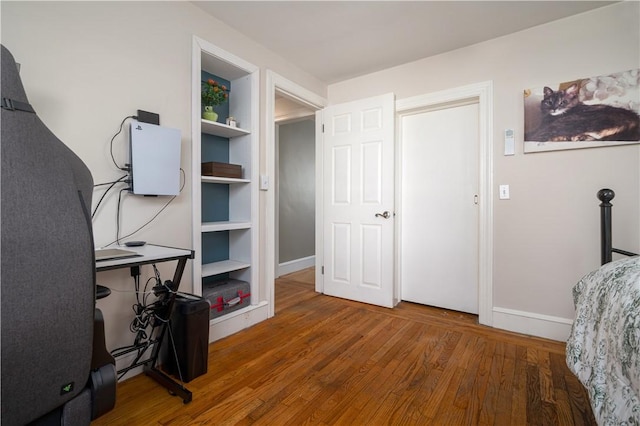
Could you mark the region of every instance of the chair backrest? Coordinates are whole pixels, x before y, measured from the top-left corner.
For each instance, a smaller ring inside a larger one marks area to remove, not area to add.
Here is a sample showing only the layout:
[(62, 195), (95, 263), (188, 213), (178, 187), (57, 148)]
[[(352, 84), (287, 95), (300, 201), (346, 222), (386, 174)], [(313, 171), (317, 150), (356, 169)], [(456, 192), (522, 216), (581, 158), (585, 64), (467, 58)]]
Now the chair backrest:
[(10, 52), (2, 45), (1, 60), (1, 98), (8, 107), (1, 110), (1, 278), (1, 421), (2, 425), (25, 424), (57, 408), (76, 396), (86, 386), (90, 371), (95, 303), (95, 268), (91, 219), (90, 215), (93, 180), (86, 165), (44, 125), (35, 113), (9, 109), (12, 102), (29, 104), (16, 65)]

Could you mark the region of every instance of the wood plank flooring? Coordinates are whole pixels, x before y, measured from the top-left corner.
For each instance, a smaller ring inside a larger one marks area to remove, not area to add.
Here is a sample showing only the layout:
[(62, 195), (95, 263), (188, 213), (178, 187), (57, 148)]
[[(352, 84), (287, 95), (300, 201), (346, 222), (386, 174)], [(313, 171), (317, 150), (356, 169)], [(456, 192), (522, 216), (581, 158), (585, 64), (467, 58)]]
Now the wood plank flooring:
[(253, 327), (211, 344), (209, 348), (208, 373), (185, 385), (193, 392), (193, 401), (187, 405), (142, 374), (119, 384), (116, 408), (92, 424), (97, 425), (307, 425), (596, 425), (584, 389), (566, 367), (563, 343), (499, 331), (478, 325), (476, 316), (403, 302), (392, 310), (320, 295), (313, 291), (314, 270), (310, 269), (282, 277), (276, 283), (276, 316)]

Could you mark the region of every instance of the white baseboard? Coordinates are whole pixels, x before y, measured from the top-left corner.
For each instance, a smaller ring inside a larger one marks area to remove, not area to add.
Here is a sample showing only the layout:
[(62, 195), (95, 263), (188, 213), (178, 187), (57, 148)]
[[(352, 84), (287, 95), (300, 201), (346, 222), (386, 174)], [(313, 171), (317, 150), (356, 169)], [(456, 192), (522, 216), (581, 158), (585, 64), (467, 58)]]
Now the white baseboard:
[(278, 277), (284, 275), (302, 270), (311, 267), (315, 266), (315, 256), (310, 256), (298, 259), (282, 263), (278, 265), (278, 269), (277, 274)]
[(564, 318), (497, 307), (493, 307), (493, 327), (501, 329), (550, 339), (560, 341), (566, 341), (571, 331), (573, 320)]
[(252, 305), (234, 312), (225, 315), (210, 321), (209, 332), (209, 343), (213, 342), (238, 332), (244, 329), (252, 326), (268, 318), (268, 301), (263, 301), (256, 305)]

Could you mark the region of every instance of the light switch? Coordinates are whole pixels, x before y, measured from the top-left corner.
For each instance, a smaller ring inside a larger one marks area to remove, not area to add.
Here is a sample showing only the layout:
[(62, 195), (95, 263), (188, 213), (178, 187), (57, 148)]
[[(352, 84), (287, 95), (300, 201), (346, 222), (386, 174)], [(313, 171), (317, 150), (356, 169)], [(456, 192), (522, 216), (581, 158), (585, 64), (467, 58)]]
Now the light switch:
[(510, 199), (510, 192), (509, 185), (500, 185), (499, 188), (499, 199)]
[(260, 175), (260, 190), (261, 190), (265, 191), (269, 189), (269, 177), (266, 175)]

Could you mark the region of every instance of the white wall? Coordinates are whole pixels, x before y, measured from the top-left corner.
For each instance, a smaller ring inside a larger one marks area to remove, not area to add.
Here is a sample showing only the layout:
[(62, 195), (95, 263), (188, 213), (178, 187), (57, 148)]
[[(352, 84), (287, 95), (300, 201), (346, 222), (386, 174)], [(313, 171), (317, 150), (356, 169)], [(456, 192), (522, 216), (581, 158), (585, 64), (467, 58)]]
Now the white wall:
[[(196, 35), (262, 68), (262, 79), (266, 67), (320, 95), (326, 95), (325, 85), (187, 2), (11, 2), (1, 1), (1, 41), (22, 65), (21, 75), (29, 99), (43, 122), (64, 142), (85, 161), (92, 172), (95, 183), (111, 181), (122, 175), (112, 164), (109, 153), (109, 141), (116, 132), (122, 119), (142, 109), (160, 114), (161, 125), (180, 129), (182, 133), (182, 166), (188, 179), (184, 190), (152, 224), (132, 238), (168, 245), (191, 247), (190, 199), (191, 153), (191, 64), (192, 36)], [(114, 289), (112, 296), (97, 303), (105, 313), (109, 348), (132, 343), (133, 336), (127, 329), (132, 317), (133, 294), (123, 292), (134, 288), (128, 270), (99, 273), (97, 281)], [(167, 196), (156, 199), (125, 196), (121, 224), (124, 234), (146, 222), (167, 202)], [(94, 223), (96, 245), (103, 245), (115, 239), (116, 196), (109, 198)], [(114, 142), (116, 158), (122, 163), (128, 153), (126, 136), (120, 135)], [(264, 279), (264, 264), (260, 265), (260, 301), (267, 295)], [(261, 170), (265, 170), (264, 126), (261, 122)], [(187, 269), (180, 289), (191, 290), (191, 272)], [(172, 277), (172, 265), (161, 269), (164, 280)], [(261, 84), (261, 111), (265, 103), (264, 80)], [(260, 208), (264, 219), (265, 194), (261, 193)], [(143, 283), (151, 274), (150, 269), (143, 268)], [(265, 223), (260, 224), (264, 236)]]
[[(523, 155), (523, 89), (631, 69), (640, 67), (640, 2), (624, 2), (490, 41), (332, 85), (328, 88), (330, 104), (391, 92), (400, 99), (490, 80), (494, 86), (494, 218), (493, 304), (495, 308), (545, 319), (561, 319), (563, 330), (574, 314), (571, 289), (580, 277), (599, 265), (599, 210), (595, 192), (604, 187), (613, 188), (617, 194), (614, 202), (614, 246), (637, 252), (640, 248), (640, 145), (531, 154)], [(503, 157), (503, 130), (514, 128), (517, 136), (516, 156)], [(511, 200), (497, 200), (498, 184), (510, 184)]]

